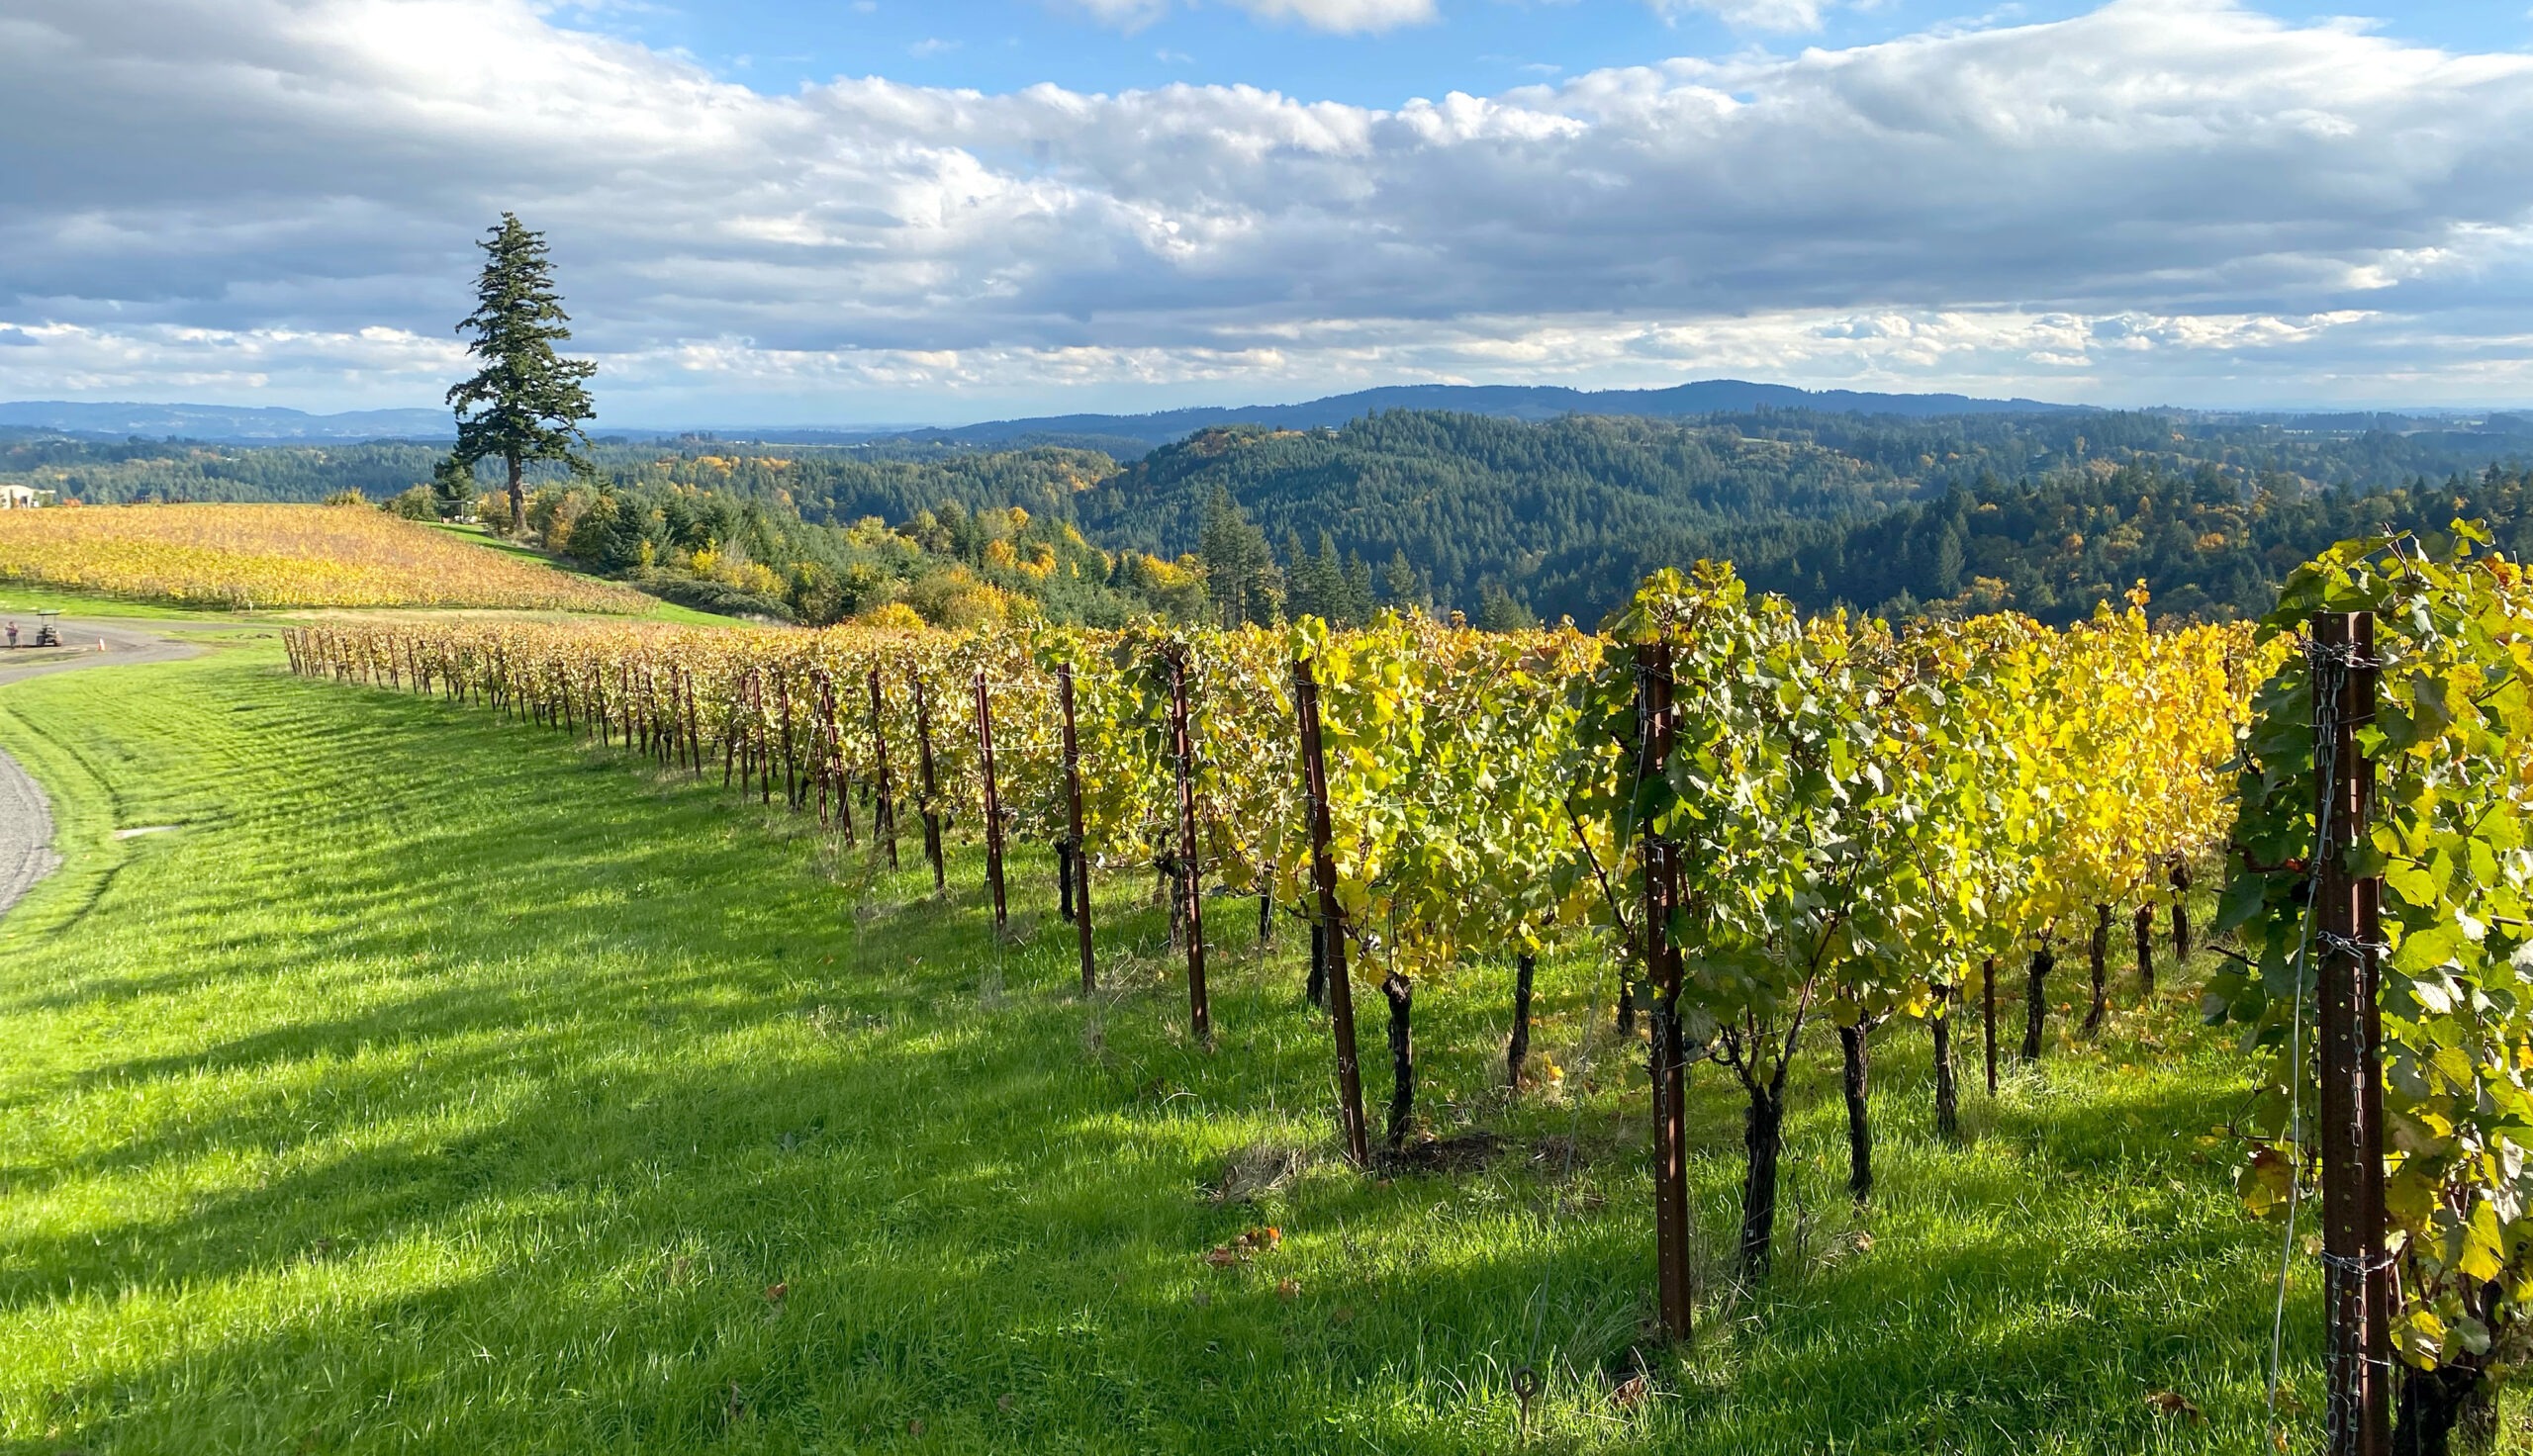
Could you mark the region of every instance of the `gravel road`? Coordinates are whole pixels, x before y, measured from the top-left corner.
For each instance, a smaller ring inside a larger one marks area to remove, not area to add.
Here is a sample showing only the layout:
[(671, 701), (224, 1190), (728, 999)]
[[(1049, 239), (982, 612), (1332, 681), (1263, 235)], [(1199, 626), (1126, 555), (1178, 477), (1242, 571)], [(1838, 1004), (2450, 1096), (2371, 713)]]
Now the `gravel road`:
[[(64, 618), (57, 625), (65, 646), (57, 649), (0, 648), (0, 685), (36, 676), (90, 667), (171, 661), (196, 655), (201, 648), (131, 620)], [(14, 759), (0, 750), (0, 914), (5, 914), (32, 886), (61, 863), (52, 848), (53, 827), (46, 795)], [(16, 617), (23, 641), (33, 642), (38, 619), (31, 613)], [(205, 627), (228, 623), (204, 622)]]

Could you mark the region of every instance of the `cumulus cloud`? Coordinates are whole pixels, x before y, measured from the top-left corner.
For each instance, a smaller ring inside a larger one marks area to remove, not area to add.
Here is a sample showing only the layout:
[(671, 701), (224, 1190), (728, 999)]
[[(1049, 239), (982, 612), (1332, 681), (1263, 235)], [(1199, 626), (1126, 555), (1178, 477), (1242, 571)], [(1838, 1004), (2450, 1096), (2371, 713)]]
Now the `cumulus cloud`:
[[(1380, 32), (1434, 20), (1437, 14), (1433, 0), (1227, 0), (1232, 5), (1264, 20), (1297, 23), (1310, 29), (1337, 34), (1355, 34)], [(1133, 32), (1158, 21), (1171, 11), (1173, 0), (1077, 0), (1094, 19)]]
[(2380, 378), (2426, 398), (2450, 359), (2457, 389), (2526, 391), (2503, 341), (2526, 334), (2533, 242), (2533, 56), (2452, 54), (2335, 26), (2296, 27), (2205, 0), (2125, 0), (2057, 24), (1932, 35), (1863, 48), (1605, 70), (1502, 93), (1368, 109), (1221, 85), (1094, 95), (1044, 85), (998, 96), (862, 78), (767, 97), (641, 46), (557, 27), (524, 0), (16, 0), (0, 28), (0, 319), (37, 341), (0, 357), (0, 381), (43, 370), (142, 394), (219, 376), (332, 385), (335, 400), (426, 402), (407, 377), (428, 358), (368, 336), (439, 342), (463, 308), (472, 234), (508, 207), (550, 233), (582, 333), (615, 399), (830, 398), (840, 418), (867, 393), (942, 402), (1243, 380), (1283, 393), (1412, 376), (1637, 384), (1737, 370), (1813, 382), (2058, 381), (2057, 394), (2168, 398), (2246, 381), (2296, 399)]
[(1708, 14), (1734, 28), (1776, 32), (1812, 32), (1822, 28), (1823, 13), (1833, 0), (1654, 0), (1656, 11), (1671, 15), (1689, 12)]
[(1344, 34), (1384, 31), (1433, 20), (1437, 14), (1432, 0), (1232, 0), (1236, 5), (1263, 19), (1296, 21), (1312, 29)]

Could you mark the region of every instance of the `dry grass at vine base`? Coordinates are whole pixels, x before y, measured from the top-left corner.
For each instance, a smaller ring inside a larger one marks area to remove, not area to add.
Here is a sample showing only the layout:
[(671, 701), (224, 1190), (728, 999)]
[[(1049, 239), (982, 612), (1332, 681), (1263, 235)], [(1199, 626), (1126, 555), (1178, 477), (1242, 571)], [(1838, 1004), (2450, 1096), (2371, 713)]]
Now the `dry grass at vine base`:
[(0, 579), (181, 604), (232, 608), (438, 606), (644, 613), (655, 603), (638, 592), (511, 556), (367, 507), (285, 504), (186, 504), (56, 508), (0, 512)]

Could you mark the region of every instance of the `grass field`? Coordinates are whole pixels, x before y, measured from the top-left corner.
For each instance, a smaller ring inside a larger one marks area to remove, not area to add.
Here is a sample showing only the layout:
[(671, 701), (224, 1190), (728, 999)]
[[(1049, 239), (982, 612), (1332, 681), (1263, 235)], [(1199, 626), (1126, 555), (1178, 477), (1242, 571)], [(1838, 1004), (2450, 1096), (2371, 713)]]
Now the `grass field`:
[[(431, 527), (451, 537), (523, 561), (534, 563), (576, 579), (606, 586), (621, 586), (576, 569), (528, 545), (493, 534), (480, 525), (440, 522)], [(659, 598), (652, 598), (653, 603), (646, 615), (652, 619), (687, 625), (732, 625), (737, 619), (701, 610)]]
[[(1334, 1160), (1324, 1031), (1299, 1005), (1301, 935), (1259, 955), (1245, 914), (1216, 914), (1216, 1053), (1188, 1045), (1173, 960), (1140, 882), (1102, 891), (1108, 995), (1083, 1003), (1062, 926), (998, 947), (964, 856), (940, 904), (911, 846), (900, 873), (825, 847), (811, 825), (465, 708), (286, 678), (267, 646), (176, 665), (68, 674), (0, 690), (0, 741), (54, 791), (67, 864), (0, 926), (0, 1452), (1507, 1452), (1516, 1443), (1515, 1368), (1547, 1374), (1528, 1435), (1541, 1452), (2012, 1452), (2260, 1451), (2278, 1235), (2235, 1211), (2222, 1148), (2202, 1145), (2242, 1083), (2225, 1046), (2189, 1020), (2187, 985), (2087, 1051), (2062, 1045), (1992, 1103), (1969, 1078), (1961, 1146), (1932, 1138), (1922, 1032), (1898, 1029), (1878, 1050), (1881, 1194), (1865, 1214), (1848, 1205), (1832, 1043), (1805, 1064), (1775, 1283), (1748, 1297), (1711, 1276), (1692, 1347), (1640, 1346), (1652, 1272), (1639, 1073), (1582, 964), (1544, 967), (1542, 1041), (1568, 1089), (1509, 1106), (1494, 1088), (1507, 977), (1420, 995), (1420, 1043), (1437, 1132), (1485, 1126), (1511, 1149), (1482, 1171), (1371, 1181)], [(1705, 1071), (1692, 1078), (1700, 1237), (1726, 1250), (1739, 1174), (1736, 1101)], [(2316, 1283), (2300, 1256), (2287, 1307), (2290, 1409), (2318, 1408)], [(1234, 1163), (1260, 1175), (1291, 1155), (1294, 1175), (1246, 1204), (1212, 1196)], [(1220, 1270), (1204, 1258), (1258, 1225), (1280, 1228), (1281, 1245)], [(1035, 850), (1015, 866), (1015, 903), (1045, 911), (1053, 878)], [(1649, 1395), (1619, 1399), (1642, 1348)]]
[(647, 613), (657, 604), (644, 593), (455, 539), (448, 534), (366, 507), (254, 504), (195, 504), (44, 509), (0, 512), (0, 579), (13, 584), (189, 606), (259, 608), (441, 606)]

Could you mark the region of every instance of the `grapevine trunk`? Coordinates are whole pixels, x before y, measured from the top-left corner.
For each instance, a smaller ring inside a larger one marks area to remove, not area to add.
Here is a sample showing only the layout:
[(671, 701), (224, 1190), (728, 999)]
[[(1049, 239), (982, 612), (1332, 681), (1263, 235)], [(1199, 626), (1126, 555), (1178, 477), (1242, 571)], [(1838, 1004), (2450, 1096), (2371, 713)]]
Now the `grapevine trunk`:
[(1393, 972), (1385, 976), (1380, 986), (1389, 1006), (1388, 1038), (1393, 1073), (1393, 1091), (1388, 1110), (1386, 1135), (1388, 1144), (1394, 1152), (1402, 1146), (1412, 1126), (1414, 1110), (1414, 1067), (1410, 1018), (1414, 985), (1408, 979)]
[(2152, 905), (2140, 905), (2134, 914), (2133, 931), (2141, 1001), (2152, 997), (2155, 990), (2155, 981), (2153, 961), (2155, 934), (2155, 920)]
[(1784, 1110), (1781, 1079), (1773, 1084), (1749, 1084), (1745, 1119), (1745, 1175), (1739, 1258), (1744, 1281), (1754, 1285), (1765, 1278), (1769, 1267), (1777, 1193), (1777, 1173), (1782, 1144)]
[(1517, 956), (1515, 997), (1512, 1030), (1507, 1051), (1508, 1087), (1517, 1094), (1521, 1089), (1530, 1039), (1530, 1022), (1537, 960), (1530, 953)]
[(2170, 912), (2171, 930), (2174, 955), (2177, 962), (2187, 960), (2193, 950), (2192, 927), (2185, 901), (2193, 882), (2187, 863), (2176, 860), (2170, 873), (2170, 883), (2176, 893)]
[(1868, 1029), (1862, 1025), (1838, 1027), (1843, 1065), (1842, 1086), (1844, 1096), (1850, 1166), (1848, 1190), (1857, 1203), (1869, 1200), (1873, 1186), (1872, 1145), (1868, 1104), (1869, 1064)]
[(1958, 1092), (1951, 1046), (1951, 1016), (1952, 988), (1942, 988), (1930, 1020), (1935, 1090), (1936, 1129), (1941, 1138), (1952, 1139), (1959, 1136)]
[(2108, 960), (2112, 912), (2110, 904), (2097, 904), (2096, 921), (2089, 940), (2089, 963), (2091, 975), (2091, 1001), (2087, 1015), (2081, 1027), (2081, 1034), (2090, 1039), (2098, 1035), (2108, 1009)]
[(2027, 1062), (2040, 1057), (2046, 1008), (2046, 979), (2054, 967), (2054, 949), (2045, 941), (2034, 950), (2029, 965), (2026, 986), (2024, 1035), (2020, 1049), (2020, 1057)]

